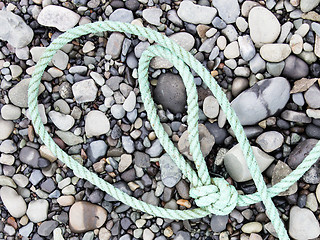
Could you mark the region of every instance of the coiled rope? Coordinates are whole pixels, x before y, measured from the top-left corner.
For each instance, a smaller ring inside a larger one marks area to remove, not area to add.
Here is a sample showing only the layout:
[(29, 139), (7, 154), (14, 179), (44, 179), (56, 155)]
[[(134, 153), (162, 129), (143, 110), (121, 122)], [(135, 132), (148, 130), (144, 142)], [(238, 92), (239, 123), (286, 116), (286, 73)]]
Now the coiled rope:
[[(267, 188), (252, 151), (251, 147), (238, 118), (225, 95), (217, 83), (204, 66), (189, 53), (176, 43), (160, 33), (147, 28), (141, 27), (127, 23), (107, 21), (102, 21), (79, 26), (69, 30), (61, 35), (50, 44), (36, 65), (28, 88), (28, 105), (34, 128), (38, 135), (55, 156), (73, 170), (75, 175), (87, 180), (118, 200), (138, 210), (160, 217), (180, 220), (201, 218), (211, 213), (219, 215), (227, 215), (237, 206), (245, 206), (262, 201), (266, 208), (266, 212), (272, 223), (280, 240), (290, 240), (287, 232), (275, 206), (271, 198), (286, 190), (295, 182), (316, 162), (320, 155), (320, 140), (305, 159), (293, 172), (271, 188)], [(37, 100), (41, 78), (48, 64), (57, 50), (74, 39), (87, 34), (95, 34), (106, 31), (122, 32), (144, 37), (159, 43), (150, 47), (144, 51), (139, 61), (138, 79), (141, 95), (148, 118), (157, 136), (165, 150), (191, 183), (190, 196), (194, 198), (198, 208), (187, 210), (173, 210), (151, 205), (132, 197), (113, 186), (80, 164), (62, 150), (53, 140), (45, 129), (39, 114)], [(241, 147), (257, 189), (256, 193), (249, 195), (239, 195), (234, 187), (221, 178), (210, 178), (206, 164), (200, 149), (198, 126), (198, 101), (196, 88), (190, 69), (191, 67), (202, 79), (215, 96), (227, 118)], [(159, 119), (156, 106), (151, 96), (148, 78), (148, 70), (150, 61), (155, 55), (169, 60), (179, 72), (186, 87), (188, 110), (188, 128), (190, 148), (190, 152), (193, 158), (197, 172), (187, 163), (172, 142), (162, 126)]]

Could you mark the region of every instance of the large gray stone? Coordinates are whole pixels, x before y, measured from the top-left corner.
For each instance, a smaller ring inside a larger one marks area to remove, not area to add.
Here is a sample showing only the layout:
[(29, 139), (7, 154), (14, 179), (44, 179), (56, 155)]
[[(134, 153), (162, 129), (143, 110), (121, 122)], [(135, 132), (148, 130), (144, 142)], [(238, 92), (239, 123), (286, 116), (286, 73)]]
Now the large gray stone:
[(7, 41), (11, 45), (16, 48), (22, 48), (28, 45), (32, 40), (34, 35), (33, 31), (24, 21), (21, 17), (11, 12), (2, 10), (1, 12), (0, 10), (0, 21), (1, 25), (0, 32), (0, 40)]
[(191, 1), (186, 0), (181, 2), (179, 8), (177, 12), (178, 15), (183, 21), (195, 24), (210, 24), (216, 15), (218, 11), (214, 8), (195, 4)]
[(231, 105), (235, 111), (242, 125), (251, 125), (255, 124), (264, 119), (275, 114), (279, 111), (283, 109), (288, 101), (290, 96), (290, 85), (288, 81), (284, 78), (280, 77), (275, 77), (277, 78), (266, 79), (258, 82), (250, 88), (246, 90), (239, 95), (232, 101)]
[(51, 5), (47, 5), (49, 6), (44, 7), (40, 13), (37, 19), (40, 25), (51, 27), (54, 27), (64, 32), (71, 28), (72, 28), (78, 23), (80, 19), (80, 15), (69, 9), (59, 6)]

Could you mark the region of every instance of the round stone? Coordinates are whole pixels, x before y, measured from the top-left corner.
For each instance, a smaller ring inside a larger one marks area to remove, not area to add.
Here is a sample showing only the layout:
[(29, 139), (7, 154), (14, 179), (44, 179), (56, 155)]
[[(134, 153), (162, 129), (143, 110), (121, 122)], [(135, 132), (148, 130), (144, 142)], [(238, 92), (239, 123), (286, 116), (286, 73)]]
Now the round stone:
[(305, 92), (304, 97), (309, 107), (316, 109), (320, 108), (320, 90), (317, 84), (314, 84)]
[(146, 8), (148, 9), (144, 9), (142, 13), (143, 18), (149, 23), (153, 25), (158, 26), (160, 25), (160, 18), (162, 14), (162, 10), (159, 8)]
[(99, 136), (103, 134), (106, 134), (110, 129), (110, 124), (109, 120), (106, 115), (102, 112), (97, 110), (92, 110), (94, 111), (89, 112), (86, 117), (85, 120), (85, 131), (87, 136), (90, 137), (95, 136)]
[(4, 140), (8, 138), (11, 134), (14, 128), (14, 123), (12, 121), (8, 121), (4, 120), (0, 115), (0, 140)]
[(93, 79), (89, 79), (87, 80), (83, 80), (74, 84), (73, 83), (72, 90), (73, 94), (77, 103), (82, 103), (91, 102), (95, 100), (98, 90)]
[[(296, 206), (295, 206), (290, 209), (289, 223), (289, 234), (292, 238), (297, 239), (313, 239), (317, 238), (320, 234), (320, 228), (318, 220), (316, 218), (312, 212), (308, 209), (304, 208), (300, 208)], [(303, 221), (300, 220), (303, 219)]]
[(35, 149), (27, 146), (22, 148), (19, 154), (19, 158), (21, 161), (22, 162), (27, 164), (34, 168), (38, 168), (38, 162), (40, 155), (38, 151)]
[(1, 109), (1, 115), (4, 120), (14, 120), (18, 119), (21, 115), (21, 110), (20, 108), (15, 106), (11, 104), (6, 104), (8, 105), (4, 105)]
[(210, 96), (206, 97), (203, 103), (203, 111), (205, 115), (209, 118), (216, 118), (218, 116), (219, 112), (219, 104), (217, 100), (214, 96)]
[(163, 109), (168, 109), (173, 113), (185, 112), (186, 98), (186, 92), (185, 87), (182, 80), (180, 76), (175, 74), (170, 73), (166, 73), (161, 75), (160, 74), (157, 85), (154, 91), (154, 98), (156, 103), (160, 104), (165, 108)]
[(115, 105), (112, 105), (111, 109), (111, 113), (114, 118), (117, 119), (121, 119), (125, 116), (125, 112), (126, 114), (124, 107), (123, 109), (123, 105), (117, 104), (113, 104)]
[(306, 62), (299, 58), (293, 55), (290, 55), (285, 61), (285, 65), (282, 74), (283, 76), (289, 79), (296, 80), (300, 79), (309, 75), (309, 68)]
[(48, 215), (48, 211), (49, 205), (48, 201), (43, 199), (38, 199), (40, 200), (34, 200), (29, 203), (28, 207), (27, 212), (26, 212), (29, 219), (31, 221), (35, 223), (38, 223), (43, 221), (47, 219)]
[(244, 233), (258, 233), (262, 231), (262, 224), (258, 222), (251, 222), (244, 224), (241, 229)]
[(107, 216), (107, 211), (103, 208), (98, 205), (83, 201), (81, 201), (74, 203), (71, 207), (69, 213), (69, 225), (72, 232), (77, 233), (81, 233), (85, 232), (99, 228), (105, 223)]
[(256, 141), (264, 151), (268, 153), (273, 151), (281, 147), (284, 141), (284, 138), (282, 134), (276, 131), (267, 131), (269, 132), (265, 132), (259, 136), (256, 140)]
[(280, 33), (280, 23), (271, 11), (264, 7), (255, 7), (250, 10), (249, 15), (249, 21), (248, 19), (249, 24), (250, 34), (252, 40), (257, 46), (261, 46), (266, 43), (273, 43), (278, 37)]

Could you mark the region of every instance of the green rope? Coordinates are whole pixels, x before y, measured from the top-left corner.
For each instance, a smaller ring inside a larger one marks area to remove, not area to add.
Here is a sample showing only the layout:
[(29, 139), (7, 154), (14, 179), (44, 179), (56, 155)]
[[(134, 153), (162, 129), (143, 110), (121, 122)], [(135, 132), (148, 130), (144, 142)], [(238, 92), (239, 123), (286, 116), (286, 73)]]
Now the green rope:
[[(257, 164), (250, 145), (238, 118), (225, 95), (217, 83), (207, 70), (189, 53), (176, 43), (165, 36), (153, 30), (125, 23), (105, 21), (87, 24), (69, 30), (61, 35), (50, 44), (36, 65), (28, 90), (28, 105), (35, 130), (44, 143), (52, 152), (60, 160), (73, 170), (75, 175), (89, 181), (118, 200), (134, 208), (158, 217), (183, 220), (201, 218), (211, 213), (219, 215), (227, 215), (237, 206), (245, 206), (262, 201), (266, 208), (266, 212), (272, 223), (280, 239), (288, 240), (289, 237), (283, 223), (271, 198), (286, 190), (295, 182), (316, 162), (320, 155), (320, 141), (300, 165), (289, 175), (280, 182), (267, 190), (267, 188)], [(187, 210), (176, 210), (166, 209), (148, 204), (126, 194), (84, 167), (58, 147), (45, 129), (39, 114), (37, 100), (41, 77), (56, 51), (72, 40), (86, 34), (105, 32), (103, 31), (123, 32), (145, 37), (159, 44), (148, 48), (143, 53), (139, 61), (138, 78), (141, 95), (150, 123), (163, 147), (190, 182), (191, 184), (190, 196), (194, 198), (198, 208)], [(200, 149), (198, 126), (198, 101), (196, 88), (190, 69), (191, 67), (202, 79), (217, 99), (229, 122), (241, 147), (257, 189), (256, 193), (249, 195), (239, 195), (234, 187), (221, 178), (210, 178), (206, 164)], [(148, 70), (150, 61), (156, 55), (170, 60), (179, 72), (186, 87), (188, 110), (188, 128), (190, 147), (190, 152), (193, 158), (197, 172), (187, 163), (172, 142), (160, 123), (156, 106), (151, 96), (148, 78)]]

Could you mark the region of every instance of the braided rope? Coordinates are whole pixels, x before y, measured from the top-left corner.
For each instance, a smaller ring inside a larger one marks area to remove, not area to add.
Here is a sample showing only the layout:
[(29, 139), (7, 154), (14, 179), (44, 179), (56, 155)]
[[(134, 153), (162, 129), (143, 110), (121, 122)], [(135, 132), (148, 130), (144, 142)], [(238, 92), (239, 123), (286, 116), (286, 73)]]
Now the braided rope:
[[(67, 167), (71, 168), (77, 176), (87, 180), (112, 196), (135, 209), (160, 217), (183, 220), (188, 219), (200, 218), (212, 213), (220, 215), (225, 215), (231, 212), (235, 205), (244, 206), (258, 202), (263, 201), (268, 215), (280, 239), (290, 239), (283, 223), (271, 198), (286, 190), (295, 182), (316, 162), (320, 155), (320, 140), (301, 164), (289, 175), (271, 188), (267, 189), (248, 140), (238, 119), (227, 98), (217, 83), (207, 70), (189, 53), (176, 43), (159, 33), (149, 29), (125, 23), (105, 21), (83, 25), (69, 30), (53, 41), (46, 50), (38, 62), (33, 73), (28, 90), (28, 105), (35, 130), (44, 143), (58, 159), (65, 163)], [(59, 148), (45, 129), (39, 114), (37, 100), (41, 78), (48, 64), (57, 50), (72, 40), (86, 34), (104, 32), (102, 31), (124, 32), (145, 37), (154, 41), (160, 45), (150, 47), (144, 51), (139, 61), (138, 78), (141, 95), (150, 122), (160, 142), (175, 163), (192, 184), (190, 195), (196, 199), (196, 204), (201, 207), (189, 210), (176, 210), (166, 209), (148, 204), (130, 196), (121, 191), (88, 170)], [(228, 120), (242, 149), (258, 192), (250, 195), (237, 195), (234, 187), (227, 184), (224, 179), (210, 178), (200, 147), (198, 127), (198, 104), (196, 88), (189, 67), (193, 69), (204, 81), (218, 101)], [(151, 96), (148, 79), (148, 70), (150, 61), (155, 56), (166, 58), (172, 62), (181, 75), (187, 91), (188, 115), (188, 126), (190, 149), (197, 170), (197, 174), (185, 160), (173, 144), (161, 125), (156, 108)], [(213, 200), (209, 197), (218, 198)]]

